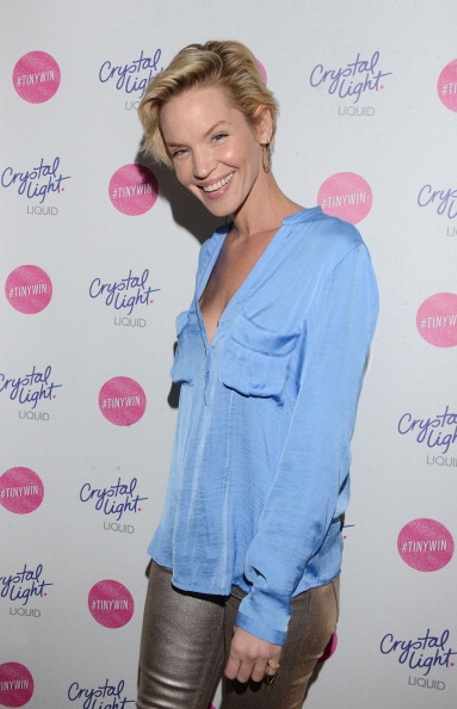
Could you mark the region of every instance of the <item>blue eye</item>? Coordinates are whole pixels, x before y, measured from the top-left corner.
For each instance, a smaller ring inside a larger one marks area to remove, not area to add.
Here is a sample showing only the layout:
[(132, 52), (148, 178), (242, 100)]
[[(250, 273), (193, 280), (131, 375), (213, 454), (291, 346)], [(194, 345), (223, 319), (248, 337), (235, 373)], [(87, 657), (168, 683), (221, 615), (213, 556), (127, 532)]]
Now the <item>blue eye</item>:
[(173, 150), (171, 154), (172, 159), (179, 157), (187, 151), (183, 148), (178, 148), (180, 149)]

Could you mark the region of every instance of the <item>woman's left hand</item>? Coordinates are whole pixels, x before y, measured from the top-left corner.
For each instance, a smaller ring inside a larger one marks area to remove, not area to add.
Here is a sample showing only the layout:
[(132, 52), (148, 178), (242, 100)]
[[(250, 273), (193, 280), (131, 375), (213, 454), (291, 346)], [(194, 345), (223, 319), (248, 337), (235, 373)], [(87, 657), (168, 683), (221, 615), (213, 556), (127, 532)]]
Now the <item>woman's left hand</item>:
[(276, 675), (279, 667), (282, 650), (282, 646), (270, 643), (255, 636), (240, 628), (235, 627), (234, 634), (231, 643), (229, 658), (225, 670), (226, 677), (230, 679), (236, 679), (240, 682), (245, 683), (251, 679), (256, 682), (260, 682), (264, 679), (266, 675)]

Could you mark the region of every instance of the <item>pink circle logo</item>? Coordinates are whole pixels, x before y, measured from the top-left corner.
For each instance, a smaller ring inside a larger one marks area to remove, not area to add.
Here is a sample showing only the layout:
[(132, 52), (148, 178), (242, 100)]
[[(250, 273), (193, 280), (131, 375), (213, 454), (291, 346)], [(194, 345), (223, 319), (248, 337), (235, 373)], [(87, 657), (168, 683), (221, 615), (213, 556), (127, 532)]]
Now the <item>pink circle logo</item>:
[(457, 112), (457, 58), (448, 64), (442, 71), (438, 79), (437, 86), (438, 96), (445, 107), (453, 111)]
[(424, 572), (430, 572), (439, 570), (448, 564), (454, 554), (454, 541), (450, 533), (444, 525), (432, 519), (423, 518), (412, 521), (403, 527), (398, 536), (397, 543), (398, 552), (405, 563), (414, 569)]
[(23, 467), (16, 467), (5, 471), (0, 477), (0, 502), (7, 510), (16, 514), (27, 514), (33, 512), (41, 505), (44, 495), (44, 489), (42, 481), (36, 473), (30, 469)]
[(132, 379), (120, 376), (122, 377), (116, 377), (106, 382), (102, 387), (99, 394), (99, 404), (100, 410), (104, 417), (110, 422), (119, 426), (129, 426), (140, 420), (144, 413), (146, 408), (146, 396), (144, 391), (140, 385)]
[(10, 305), (21, 313), (28, 314), (35, 314), (45, 309), (48, 305), (52, 297), (53, 290), (51, 281), (48, 275), (41, 268), (31, 265), (24, 265), (16, 269), (8, 276), (5, 286), (5, 291), (6, 297)]
[(449, 293), (439, 293), (430, 297), (422, 303), (418, 310), (416, 318), (416, 325), (419, 333), (428, 343), (438, 347), (452, 347), (457, 345), (457, 294)]
[(28, 703), (33, 695), (34, 687), (33, 677), (27, 668), (21, 664), (14, 662), (0, 664), (0, 705), (7, 707), (21, 707)]
[(131, 216), (137, 216), (143, 214), (153, 207), (157, 199), (158, 193), (158, 183), (156, 177), (149, 169), (142, 165), (136, 164), (129, 164), (118, 169), (113, 175), (109, 184), (109, 196), (113, 205), (116, 209), (124, 214)]
[(33, 51), (21, 57), (16, 64), (13, 71), (13, 84), (16, 91), (21, 98), (31, 103), (42, 103), (47, 101), (52, 98), (59, 88), (61, 77), (60, 69), (54, 58), (50, 55), (41, 51)]
[(266, 70), (263, 64), (256, 58), (256, 62), (261, 75), (264, 82), (266, 85), (268, 79)]
[(373, 197), (371, 189), (369, 185), (364, 178), (354, 173), (348, 172), (340, 172), (326, 179), (319, 189), (317, 201), (325, 213), (342, 219), (354, 224), (356, 224), (365, 218), (372, 207)]
[(122, 584), (113, 580), (103, 580), (94, 585), (89, 593), (88, 600), (88, 606), (91, 614), (96, 621), (103, 626), (109, 628), (119, 628), (124, 626), (131, 620), (134, 610), (134, 601), (132, 596), (126, 587)]
[(323, 662), (329, 659), (335, 652), (338, 644), (338, 640), (337, 633), (333, 633), (325, 649), (323, 654), (319, 660), (319, 662)]

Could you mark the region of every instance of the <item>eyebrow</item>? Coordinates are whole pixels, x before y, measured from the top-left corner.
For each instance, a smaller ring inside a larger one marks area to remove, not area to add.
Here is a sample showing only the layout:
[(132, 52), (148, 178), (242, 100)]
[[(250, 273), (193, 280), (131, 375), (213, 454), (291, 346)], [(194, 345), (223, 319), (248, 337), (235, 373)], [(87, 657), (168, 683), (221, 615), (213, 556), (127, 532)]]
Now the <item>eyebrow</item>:
[[(223, 119), (222, 119), (218, 121), (205, 132), (203, 137), (206, 138), (212, 133), (216, 130), (223, 125), (227, 126), (231, 124), (227, 121)], [(179, 147), (183, 144), (179, 143), (167, 142), (167, 146), (170, 147)]]

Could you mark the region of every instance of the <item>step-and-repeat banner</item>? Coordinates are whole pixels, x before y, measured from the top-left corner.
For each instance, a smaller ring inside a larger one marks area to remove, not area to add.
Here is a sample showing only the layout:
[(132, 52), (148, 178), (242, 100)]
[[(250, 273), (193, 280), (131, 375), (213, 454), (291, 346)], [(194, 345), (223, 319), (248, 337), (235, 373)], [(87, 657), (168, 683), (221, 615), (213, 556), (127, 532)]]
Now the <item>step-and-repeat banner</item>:
[(457, 387), (456, 364), (457, 330), (457, 7), (455, 0), (387, 2), (300, 0), (171, 1), (147, 0), (112, 1), (2, 0), (0, 58), (1, 131), (0, 136), (0, 417), (0, 706), (36, 709), (121, 709), (134, 707), (139, 639), (148, 560), (146, 549), (162, 507), (178, 399), (169, 379), (175, 336), (174, 317), (190, 303), (199, 248), (215, 227), (211, 218), (176, 186), (173, 176), (145, 162), (139, 153), (142, 134), (135, 110), (147, 84), (185, 44), (210, 39), (238, 39), (252, 48), (282, 106), (273, 169), (289, 197), (356, 223), (372, 253), (380, 285), (381, 314), (362, 395), (354, 443), (352, 501), (345, 523), (345, 549), (340, 626), (309, 690), (309, 709), (362, 709), (456, 707), (457, 621), (454, 598), (457, 581)]

